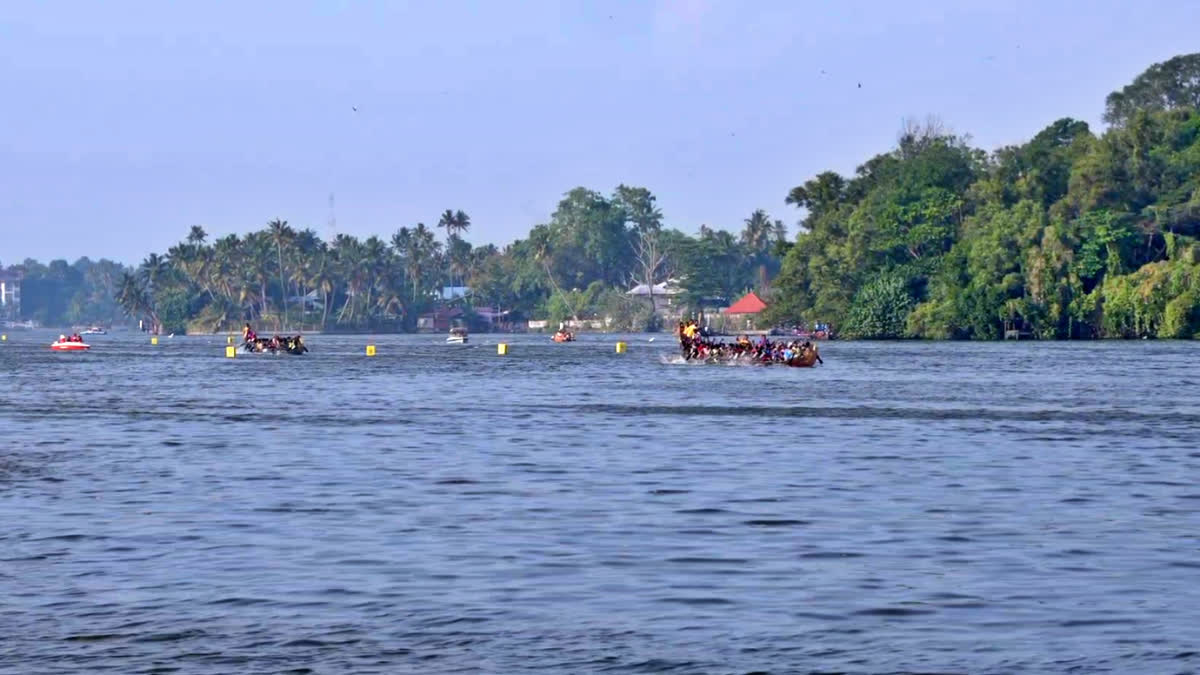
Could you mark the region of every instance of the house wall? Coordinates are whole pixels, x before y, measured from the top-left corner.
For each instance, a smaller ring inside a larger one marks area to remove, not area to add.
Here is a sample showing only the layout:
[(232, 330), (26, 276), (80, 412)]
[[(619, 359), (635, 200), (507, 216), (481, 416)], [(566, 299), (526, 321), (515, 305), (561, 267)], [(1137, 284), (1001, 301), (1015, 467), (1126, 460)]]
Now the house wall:
[(4, 279), (0, 281), (0, 306), (4, 314), (14, 316), (20, 315), (20, 281), (13, 279)]

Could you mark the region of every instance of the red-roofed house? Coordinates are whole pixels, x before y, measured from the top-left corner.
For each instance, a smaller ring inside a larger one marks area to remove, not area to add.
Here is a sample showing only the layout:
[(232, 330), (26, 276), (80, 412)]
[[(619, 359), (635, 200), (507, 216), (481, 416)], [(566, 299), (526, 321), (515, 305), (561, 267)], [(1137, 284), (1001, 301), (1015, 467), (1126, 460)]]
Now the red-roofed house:
[(767, 305), (755, 292), (751, 291), (729, 307), (722, 310), (722, 314), (731, 322), (731, 327), (740, 330), (753, 328), (755, 320), (760, 313), (767, 308)]

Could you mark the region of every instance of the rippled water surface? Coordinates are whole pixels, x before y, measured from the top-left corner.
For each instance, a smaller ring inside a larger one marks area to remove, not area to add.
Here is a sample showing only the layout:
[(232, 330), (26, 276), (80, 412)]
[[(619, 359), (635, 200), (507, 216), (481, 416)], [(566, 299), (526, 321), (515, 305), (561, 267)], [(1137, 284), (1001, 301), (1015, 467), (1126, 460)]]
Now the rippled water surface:
[[(313, 336), (309, 356), (223, 356), (224, 337), (165, 338), (155, 347), (142, 335), (98, 336), (89, 354), (52, 354), (47, 333), (10, 333), (0, 358), (0, 673), (436, 673), (609, 672), (613, 673), (882, 672), (1187, 672), (1200, 667), (1200, 415), (1196, 343), (827, 344), (816, 370), (672, 364), (671, 337), (627, 336), (629, 353), (615, 355), (611, 335), (558, 346), (542, 336), (473, 336), (469, 346), (444, 345), (437, 336), (379, 337), (377, 358), (362, 356), (367, 337)], [(510, 356), (496, 356), (499, 339), (511, 343)]]

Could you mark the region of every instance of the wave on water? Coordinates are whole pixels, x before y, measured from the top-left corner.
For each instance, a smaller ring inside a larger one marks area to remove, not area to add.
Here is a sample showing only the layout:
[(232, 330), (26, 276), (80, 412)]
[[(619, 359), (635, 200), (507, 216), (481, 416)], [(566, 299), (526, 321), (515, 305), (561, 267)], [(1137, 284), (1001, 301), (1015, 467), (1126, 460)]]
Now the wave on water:
[(699, 360), (690, 360), (684, 359), (681, 355), (675, 354), (673, 355), (659, 355), (659, 361), (664, 365), (681, 365), (694, 366), (715, 365), (735, 367), (750, 367), (760, 365), (750, 360), (733, 360), (710, 362)]

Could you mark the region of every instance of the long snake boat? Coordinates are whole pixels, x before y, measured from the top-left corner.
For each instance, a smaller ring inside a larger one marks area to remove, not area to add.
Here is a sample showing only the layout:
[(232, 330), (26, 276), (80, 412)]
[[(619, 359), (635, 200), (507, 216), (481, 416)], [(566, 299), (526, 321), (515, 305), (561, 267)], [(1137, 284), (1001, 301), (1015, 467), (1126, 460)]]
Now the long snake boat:
[(808, 340), (770, 341), (764, 336), (759, 341), (753, 341), (744, 335), (731, 342), (714, 340), (705, 335), (695, 321), (680, 324), (677, 330), (682, 355), (685, 360), (712, 364), (783, 365), (791, 367), (812, 367), (823, 362), (815, 344)]

